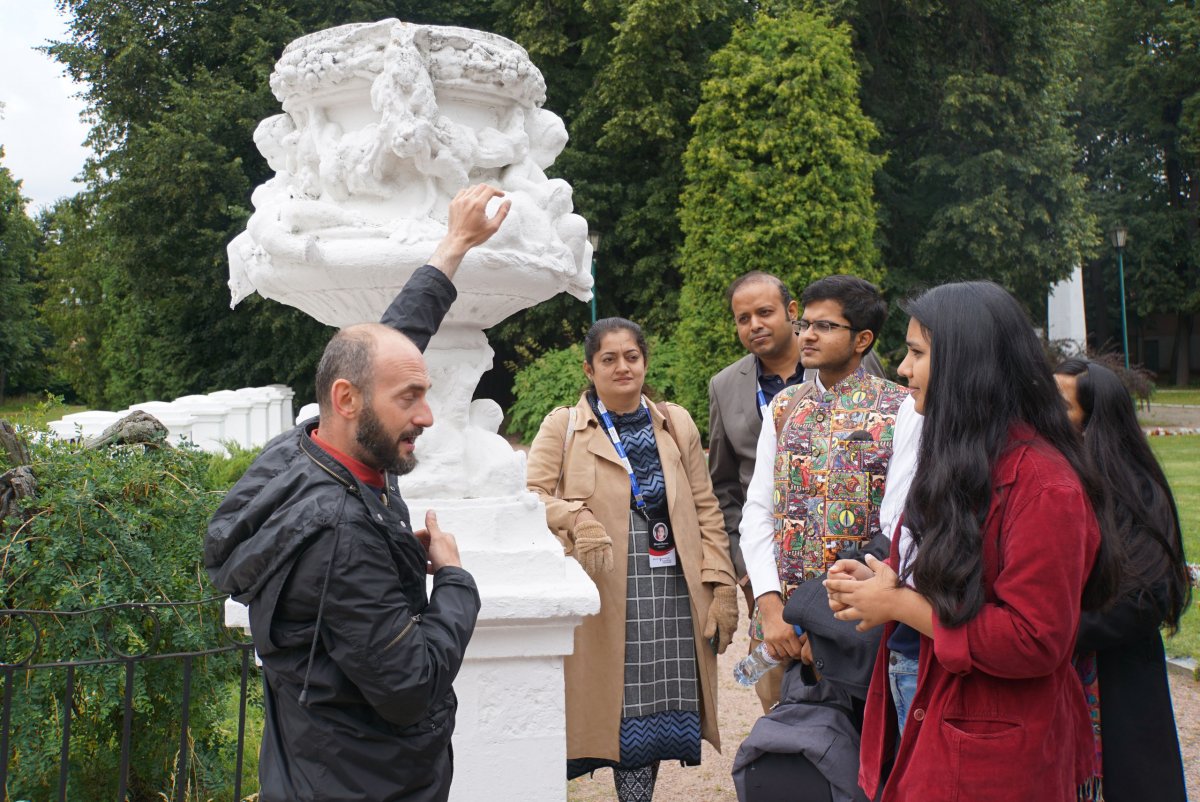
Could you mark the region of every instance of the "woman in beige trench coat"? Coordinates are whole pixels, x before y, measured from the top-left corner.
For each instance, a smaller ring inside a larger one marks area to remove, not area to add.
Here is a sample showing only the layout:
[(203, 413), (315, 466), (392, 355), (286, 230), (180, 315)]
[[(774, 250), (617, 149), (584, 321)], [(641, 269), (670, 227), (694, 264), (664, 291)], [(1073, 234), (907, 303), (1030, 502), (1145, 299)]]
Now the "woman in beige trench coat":
[(694, 422), (683, 407), (649, 403), (643, 396), (647, 346), (639, 326), (629, 321), (613, 317), (595, 323), (585, 339), (585, 372), (591, 384), (575, 406), (558, 408), (545, 418), (528, 456), (528, 483), (546, 504), (549, 527), (597, 584), (602, 608), (576, 628), (574, 653), (565, 659), (568, 777), (612, 766), (620, 802), (651, 800), (659, 760), (670, 759), (698, 765), (700, 737), (720, 748), (716, 714), (716, 654), (726, 648), (738, 624), (735, 583), (725, 531)]

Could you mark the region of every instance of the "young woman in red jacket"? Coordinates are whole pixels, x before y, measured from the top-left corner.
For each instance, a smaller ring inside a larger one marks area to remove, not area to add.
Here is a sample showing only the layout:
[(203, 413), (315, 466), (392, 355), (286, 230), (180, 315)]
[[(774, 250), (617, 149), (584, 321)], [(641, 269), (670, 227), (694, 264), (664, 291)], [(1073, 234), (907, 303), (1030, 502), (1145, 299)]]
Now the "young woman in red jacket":
[[(1079, 786), (1092, 772), (1093, 740), (1083, 689), (1071, 662), (1082, 607), (1099, 607), (1116, 592), (1117, 559), (1111, 527), (1098, 525), (1095, 508), (1107, 519), (1099, 486), (1086, 464), (1037, 338), (1024, 311), (1006, 291), (988, 281), (940, 285), (909, 303), (908, 353), (898, 372), (907, 379), (918, 411), (925, 416), (916, 472), (888, 563), (839, 561), (827, 581), (831, 604), (839, 618), (858, 621), (861, 629), (885, 625), (865, 712), (859, 782), (870, 799), (931, 802), (1073, 802)], [(916, 683), (888, 671), (916, 661)]]

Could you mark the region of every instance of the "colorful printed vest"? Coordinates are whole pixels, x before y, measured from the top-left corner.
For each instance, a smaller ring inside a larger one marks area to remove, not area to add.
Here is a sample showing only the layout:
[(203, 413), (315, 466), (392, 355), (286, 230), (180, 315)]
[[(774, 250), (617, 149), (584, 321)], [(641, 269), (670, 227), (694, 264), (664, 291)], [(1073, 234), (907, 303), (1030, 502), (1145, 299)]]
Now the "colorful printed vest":
[[(862, 367), (822, 395), (815, 389), (792, 406), (790, 399), (807, 388), (803, 384), (785, 388), (776, 397), (773, 408), (775, 430), (779, 432), (774, 470), (774, 548), (784, 601), (801, 582), (822, 575), (836, 560), (839, 551), (872, 538), (880, 532), (879, 506), (883, 496), (897, 410), (908, 393), (907, 388), (866, 373)], [(756, 613), (752, 633), (761, 639), (761, 626)], [(787, 421), (780, 419), (791, 408)]]

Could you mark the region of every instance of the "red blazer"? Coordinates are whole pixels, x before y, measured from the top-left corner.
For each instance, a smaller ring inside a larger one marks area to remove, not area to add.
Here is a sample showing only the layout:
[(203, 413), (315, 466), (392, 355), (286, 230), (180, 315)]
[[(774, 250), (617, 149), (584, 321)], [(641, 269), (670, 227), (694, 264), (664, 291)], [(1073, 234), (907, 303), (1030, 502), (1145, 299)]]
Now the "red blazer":
[[(934, 638), (921, 637), (918, 684), (895, 762), (879, 799), (930, 802), (1074, 802), (1077, 785), (1090, 774), (1093, 740), (1082, 687), (1071, 661), (1080, 614), (1080, 598), (1099, 546), (1099, 529), (1088, 497), (1069, 462), (1024, 424), (1014, 426), (1008, 445), (994, 469), (994, 491), (983, 535), (983, 578), (986, 601), (977, 616), (964, 625), (948, 629), (935, 620)], [(885, 763), (892, 757), (898, 729), (888, 681), (887, 641), (896, 624), (886, 625), (868, 695), (862, 739), (859, 782), (869, 798), (876, 799)], [(895, 569), (899, 559), (896, 546), (889, 560)]]

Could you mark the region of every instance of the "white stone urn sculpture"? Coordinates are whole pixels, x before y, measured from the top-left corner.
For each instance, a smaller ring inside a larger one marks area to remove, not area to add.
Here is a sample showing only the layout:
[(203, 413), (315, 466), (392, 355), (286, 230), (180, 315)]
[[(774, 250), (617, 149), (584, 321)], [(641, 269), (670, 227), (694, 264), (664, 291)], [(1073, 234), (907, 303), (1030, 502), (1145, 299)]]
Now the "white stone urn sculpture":
[(416, 269), (425, 262), (445, 232), (448, 203), (460, 188), (484, 181), (505, 191), (513, 210), (493, 239), (469, 253), (454, 281), (460, 295), (425, 355), (433, 383), (431, 397), (436, 423), (417, 443), (418, 469), (401, 481), (405, 495), (426, 498), (475, 498), (509, 495), (523, 490), (524, 472), (521, 460), (496, 433), (502, 414), (495, 402), (470, 399), (493, 354), (482, 331), (514, 313), (566, 291), (583, 300), (591, 298), (590, 255), (586, 221), (573, 213), (571, 186), (544, 173), (568, 141), (561, 119), (541, 107), (546, 95), (543, 77), (518, 44), (483, 31), (385, 21), (327, 29), (293, 41), (284, 51), (270, 82), (285, 111), (260, 123), (254, 138), (276, 175), (253, 192), (254, 213), (245, 232), (228, 246), (233, 305), (254, 291), (300, 309), (328, 325), (340, 327), (377, 319)]
[[(452, 802), (486, 799), (550, 802), (566, 798), (563, 656), (573, 650), (573, 631), (583, 617), (600, 609), (596, 588), (546, 527), (544, 506), (525, 487), (525, 461), (497, 433), (503, 413), (494, 401), (470, 399), (493, 354), (482, 331), (514, 313), (566, 291), (583, 300), (590, 298), (590, 251), (585, 220), (573, 213), (570, 186), (543, 174), (567, 142), (562, 120), (540, 107), (546, 93), (542, 76), (520, 46), (490, 33), (387, 21), (331, 29), (300, 38), (285, 49), (270, 82), (286, 113), (264, 120), (254, 138), (276, 175), (253, 192), (254, 215), (228, 249), (234, 305), (252, 291), (294, 306), (334, 327), (376, 320), (445, 233), (448, 203), (460, 188), (485, 181), (504, 190), (513, 207), (496, 236), (467, 255), (454, 280), (459, 296), (426, 352), (435, 424), (417, 441), (418, 468), (399, 485), (418, 527), (431, 507), (458, 540), (463, 561), (478, 583), (483, 607), (455, 687), (459, 700)], [(234, 602), (226, 608), (229, 626), (247, 626), (246, 611)]]

